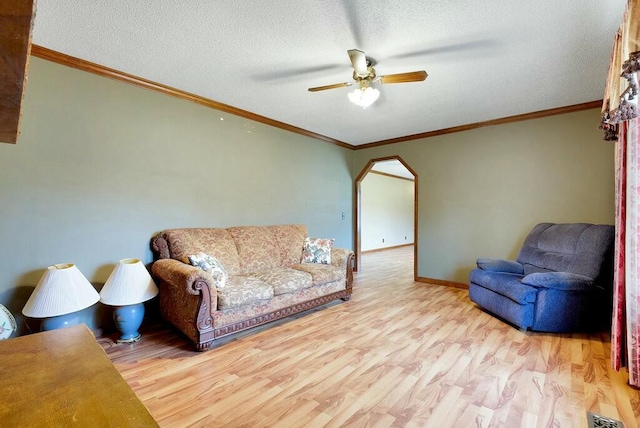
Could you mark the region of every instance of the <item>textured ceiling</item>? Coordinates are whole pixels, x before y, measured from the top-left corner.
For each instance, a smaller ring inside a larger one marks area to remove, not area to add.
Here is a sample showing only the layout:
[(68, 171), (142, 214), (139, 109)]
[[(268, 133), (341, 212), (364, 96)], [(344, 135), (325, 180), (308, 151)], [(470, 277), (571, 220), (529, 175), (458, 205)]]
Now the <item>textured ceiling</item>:
[[(106, 1), (84, 0), (38, 0), (33, 39), (35, 44), (163, 84), (344, 142), (357, 145), (601, 99), (614, 35), (621, 21), (626, 0), (451, 1), (393, 1), (305, 0), (237, 1), (131, 0)], [(362, 50), (375, 60), (378, 75), (424, 70), (430, 75), (425, 82), (379, 85), (381, 96), (377, 103), (364, 111), (347, 100), (348, 87), (313, 93), (306, 88), (351, 81), (352, 69), (346, 50), (353, 48)]]

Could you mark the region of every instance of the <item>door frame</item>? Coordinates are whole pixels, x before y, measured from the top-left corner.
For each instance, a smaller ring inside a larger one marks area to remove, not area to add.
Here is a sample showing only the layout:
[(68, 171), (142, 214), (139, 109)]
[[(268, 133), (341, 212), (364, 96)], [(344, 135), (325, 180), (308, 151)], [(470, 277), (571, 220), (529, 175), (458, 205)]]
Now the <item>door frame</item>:
[(418, 175), (399, 155), (370, 159), (356, 178), (354, 184), (354, 194), (355, 198), (354, 209), (354, 250), (355, 254), (354, 263), (354, 271), (358, 271), (361, 265), (361, 183), (366, 176), (377, 162), (393, 160), (398, 160), (414, 177), (414, 269), (414, 282), (418, 277), (417, 256), (418, 250)]

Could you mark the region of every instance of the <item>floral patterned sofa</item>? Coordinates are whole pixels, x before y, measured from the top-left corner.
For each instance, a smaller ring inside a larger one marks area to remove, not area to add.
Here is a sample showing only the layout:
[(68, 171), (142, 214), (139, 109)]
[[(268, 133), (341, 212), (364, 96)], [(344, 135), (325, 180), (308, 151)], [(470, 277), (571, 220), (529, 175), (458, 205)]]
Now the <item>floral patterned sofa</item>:
[(353, 273), (352, 275), (353, 251), (334, 247), (332, 239), (308, 238), (306, 225), (279, 225), (275, 226), (244, 226), (225, 228), (189, 228), (164, 230), (151, 239), (155, 259), (151, 271), (160, 288), (159, 301), (161, 315), (192, 340), (198, 350), (205, 351), (219, 338), (307, 310), (337, 299), (349, 300), (352, 292)]

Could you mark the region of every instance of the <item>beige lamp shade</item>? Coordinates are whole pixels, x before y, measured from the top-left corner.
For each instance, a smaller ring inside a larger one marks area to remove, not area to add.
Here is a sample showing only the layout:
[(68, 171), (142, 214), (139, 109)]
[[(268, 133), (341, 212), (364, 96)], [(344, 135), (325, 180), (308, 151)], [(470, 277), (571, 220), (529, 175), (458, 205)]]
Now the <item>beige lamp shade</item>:
[(74, 264), (67, 263), (49, 266), (32, 293), (22, 311), (23, 315), (34, 318), (48, 318), (72, 313), (86, 308), (98, 302), (99, 295), (92, 285), (83, 275)]
[(144, 302), (154, 297), (158, 294), (158, 288), (144, 265), (139, 259), (130, 258), (120, 260), (108, 278), (100, 293), (100, 301), (106, 305), (117, 306), (123, 306), (136, 304)]

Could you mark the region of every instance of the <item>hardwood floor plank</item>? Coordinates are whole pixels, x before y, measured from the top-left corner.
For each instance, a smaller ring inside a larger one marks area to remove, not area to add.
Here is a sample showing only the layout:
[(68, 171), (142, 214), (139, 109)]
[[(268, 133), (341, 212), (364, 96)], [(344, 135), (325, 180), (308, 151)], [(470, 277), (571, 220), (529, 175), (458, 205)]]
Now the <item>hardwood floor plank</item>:
[(640, 418), (640, 392), (627, 384), (627, 371), (615, 372), (609, 364), (610, 342), (608, 333), (580, 334), (551, 334), (522, 331), (482, 311), (469, 300), (467, 290), (413, 282), (413, 247), (364, 254), (351, 300), (335, 304), (227, 339), (205, 353), (195, 352), (185, 338), (159, 320), (146, 320), (141, 341), (131, 345), (118, 345), (109, 337), (100, 340), (110, 359), (162, 427), (345, 427), (548, 427), (587, 427), (587, 410), (623, 421), (626, 428), (638, 427)]
[(383, 400), (389, 390), (393, 389), (402, 381), (400, 375), (402, 371), (401, 367), (396, 367), (380, 375), (377, 375), (371, 379), (367, 388), (360, 394), (356, 394), (357, 398), (347, 407), (337, 414), (332, 420), (331, 424), (337, 426), (347, 426), (370, 425), (370, 418), (377, 419), (377, 415), (387, 414), (384, 408), (378, 407), (379, 403)]

